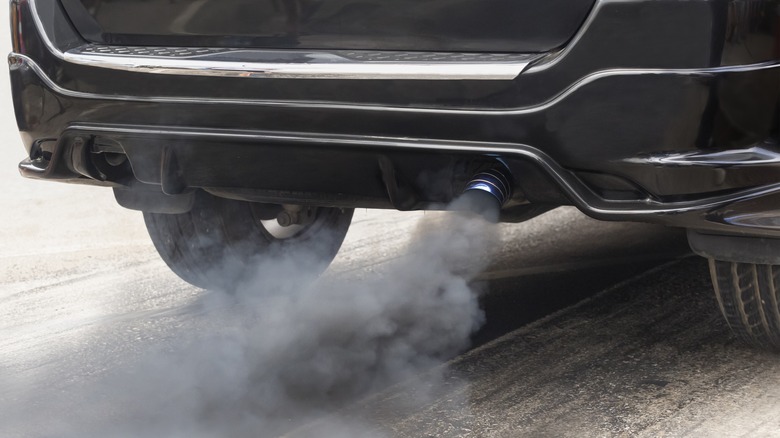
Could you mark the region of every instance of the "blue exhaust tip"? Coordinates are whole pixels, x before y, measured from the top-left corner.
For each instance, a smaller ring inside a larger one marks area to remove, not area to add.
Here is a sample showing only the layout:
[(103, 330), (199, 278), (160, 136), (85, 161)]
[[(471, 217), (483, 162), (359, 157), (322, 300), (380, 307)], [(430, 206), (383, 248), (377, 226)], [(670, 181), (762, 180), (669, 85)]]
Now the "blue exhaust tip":
[(504, 172), (498, 169), (492, 169), (487, 171), (481, 172), (475, 175), (472, 179), (466, 186), (464, 193), (475, 190), (486, 192), (495, 197), (499, 204), (499, 206), (503, 206), (511, 197), (511, 186)]

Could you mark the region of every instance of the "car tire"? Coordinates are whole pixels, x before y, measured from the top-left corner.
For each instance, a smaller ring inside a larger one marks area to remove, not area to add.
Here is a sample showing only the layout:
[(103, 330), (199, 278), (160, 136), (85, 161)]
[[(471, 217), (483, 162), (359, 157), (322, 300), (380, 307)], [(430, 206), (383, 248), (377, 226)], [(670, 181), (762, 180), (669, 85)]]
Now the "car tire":
[(774, 265), (745, 263), (721, 261), (710, 259), (709, 263), (712, 280), (717, 300), (721, 311), (731, 329), (739, 338), (748, 343), (769, 350), (780, 351), (780, 275), (780, 266)]
[[(300, 259), (299, 273), (311, 274), (313, 278), (325, 270), (337, 253), (350, 226), (353, 209), (319, 207), (313, 210), (313, 219), (290, 235), (279, 238), (269, 231), (268, 222), (276, 223), (274, 219), (258, 217), (256, 206), (263, 205), (213, 196), (204, 192), (198, 192), (192, 208), (188, 213), (170, 214), (143, 212), (145, 224), (156, 249), (165, 262), (181, 279), (200, 288), (231, 290), (258, 275), (258, 270), (270, 260)], [(270, 268), (261, 275), (267, 275), (274, 270)]]

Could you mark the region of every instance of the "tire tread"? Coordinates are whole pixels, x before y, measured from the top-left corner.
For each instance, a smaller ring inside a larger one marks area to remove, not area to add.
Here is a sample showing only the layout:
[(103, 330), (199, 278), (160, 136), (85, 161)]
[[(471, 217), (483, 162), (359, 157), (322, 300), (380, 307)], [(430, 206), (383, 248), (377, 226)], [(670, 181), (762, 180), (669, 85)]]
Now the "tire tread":
[(709, 262), (712, 281), (719, 308), (731, 330), (742, 340), (750, 344), (766, 349), (780, 351), (780, 312), (778, 291), (780, 283), (780, 270), (777, 266), (711, 260)]

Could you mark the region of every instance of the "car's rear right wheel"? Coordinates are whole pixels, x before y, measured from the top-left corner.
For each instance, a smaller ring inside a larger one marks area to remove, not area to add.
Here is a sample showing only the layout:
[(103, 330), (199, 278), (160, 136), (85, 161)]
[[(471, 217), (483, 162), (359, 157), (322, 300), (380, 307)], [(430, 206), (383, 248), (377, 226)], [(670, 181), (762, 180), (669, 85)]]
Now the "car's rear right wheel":
[(762, 348), (780, 351), (780, 266), (721, 261), (710, 259), (709, 262), (713, 285), (720, 309), (732, 331), (745, 342)]

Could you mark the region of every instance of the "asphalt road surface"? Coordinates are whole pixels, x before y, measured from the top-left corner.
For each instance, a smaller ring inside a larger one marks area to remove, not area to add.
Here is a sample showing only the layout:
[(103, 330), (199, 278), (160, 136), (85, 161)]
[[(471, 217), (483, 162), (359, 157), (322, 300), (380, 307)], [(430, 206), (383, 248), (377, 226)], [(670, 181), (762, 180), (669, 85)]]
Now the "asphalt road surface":
[[(13, 124), (6, 70), (1, 81), (0, 234), (0, 436), (100, 436), (193, 436), (193, 430), (207, 436), (401, 436), (405, 437), (626, 436), (780, 436), (780, 357), (739, 345), (720, 319), (710, 288), (705, 261), (689, 254), (682, 231), (641, 224), (600, 223), (564, 207), (523, 224), (497, 225), (500, 241), (483, 271), (473, 282), (485, 322), (471, 337), (470, 349), (405, 368), (407, 372), (355, 391), (322, 390), (302, 384), (295, 386), (297, 405), (280, 404), (272, 430), (257, 424), (234, 429), (243, 419), (200, 421), (220, 410), (250, 414), (254, 405), (232, 395), (258, 377), (250, 372), (244, 381), (209, 379), (212, 374), (231, 376), (252, 365), (251, 358), (236, 358), (219, 344), (197, 357), (208, 371), (202, 381), (184, 375), (202, 372), (191, 363), (163, 360), (141, 382), (112, 380), (119, 370), (133, 369), (151, 355), (161, 358), (183, 345), (183, 334), (219, 332), (230, 318), (210, 318), (208, 305), (220, 293), (203, 291), (178, 280), (159, 259), (147, 237), (140, 214), (117, 207), (108, 189), (23, 180), (15, 170), (24, 153)], [(395, 262), (412, 256), (406, 245), (424, 214), (357, 210), (351, 231), (326, 277), (359, 288)], [(155, 405), (149, 394), (183, 386), (185, 394), (217, 393), (227, 407), (187, 410), (186, 398), (177, 400), (181, 406)], [(177, 415), (180, 423), (157, 430), (149, 424)], [(290, 411), (309, 398), (310, 390), (318, 399), (305, 406), (305, 417)], [(151, 409), (163, 413), (145, 418)], [(294, 352), (296, 344), (279, 351)], [(284, 315), (295, 323), (296, 314)]]

